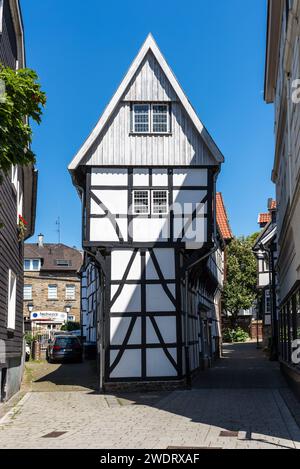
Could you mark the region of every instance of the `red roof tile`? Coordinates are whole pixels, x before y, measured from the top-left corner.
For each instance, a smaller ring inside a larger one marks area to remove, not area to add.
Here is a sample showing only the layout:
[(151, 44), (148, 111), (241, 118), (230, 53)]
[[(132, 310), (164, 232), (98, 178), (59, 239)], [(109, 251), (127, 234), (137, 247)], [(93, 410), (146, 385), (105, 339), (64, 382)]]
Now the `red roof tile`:
[(223, 197), (221, 193), (217, 193), (216, 198), (216, 207), (217, 223), (222, 235), (224, 239), (225, 240), (229, 240), (233, 239), (233, 235), (230, 227), (226, 210), (224, 203)]
[(259, 214), (258, 223), (261, 224), (266, 224), (270, 222), (271, 220), (271, 214), (269, 213), (261, 213), (263, 214)]

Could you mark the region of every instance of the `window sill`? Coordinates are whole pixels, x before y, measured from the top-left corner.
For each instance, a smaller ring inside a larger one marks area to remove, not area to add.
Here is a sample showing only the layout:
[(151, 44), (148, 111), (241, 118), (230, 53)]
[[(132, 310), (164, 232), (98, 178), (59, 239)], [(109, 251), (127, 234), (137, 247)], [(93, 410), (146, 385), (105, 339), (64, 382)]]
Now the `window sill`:
[(129, 136), (161, 136), (170, 137), (172, 136), (172, 132), (163, 132), (159, 133), (153, 132), (131, 132), (130, 131)]

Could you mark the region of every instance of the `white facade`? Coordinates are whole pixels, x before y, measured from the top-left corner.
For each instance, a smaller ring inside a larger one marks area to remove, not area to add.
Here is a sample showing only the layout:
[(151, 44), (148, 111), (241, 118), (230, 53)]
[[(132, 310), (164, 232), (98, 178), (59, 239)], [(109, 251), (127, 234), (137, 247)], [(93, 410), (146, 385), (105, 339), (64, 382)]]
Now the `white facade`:
[[(69, 166), (74, 181), (82, 193), (84, 245), (87, 259), (82, 285), (84, 331), (88, 341), (97, 341), (100, 358), (100, 367), (104, 384), (124, 382), (181, 381), (188, 372), (199, 368), (204, 361), (208, 362), (217, 351), (220, 334), (219, 319), (219, 299), (222, 286), (222, 251), (212, 251), (217, 241), (215, 219), (215, 183), (223, 157), (194, 111), (153, 39), (150, 35), (92, 133)], [(189, 273), (189, 284), (185, 284), (185, 272), (189, 265), (203, 258)], [(186, 304), (186, 286), (188, 290), (188, 304)]]

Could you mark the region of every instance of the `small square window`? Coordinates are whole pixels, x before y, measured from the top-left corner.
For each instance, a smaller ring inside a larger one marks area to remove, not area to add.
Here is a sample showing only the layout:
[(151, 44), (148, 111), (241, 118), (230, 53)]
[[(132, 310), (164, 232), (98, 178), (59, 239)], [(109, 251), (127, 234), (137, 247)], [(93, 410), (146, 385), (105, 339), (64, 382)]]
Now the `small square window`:
[(133, 213), (139, 215), (139, 214), (143, 214), (147, 215), (150, 214), (150, 208), (149, 191), (145, 190), (140, 190), (142, 191), (134, 191), (133, 196)]
[(75, 285), (73, 285), (69, 284), (71, 285), (66, 285), (66, 299), (69, 300), (75, 300), (76, 294), (76, 289)]
[(57, 285), (48, 285), (48, 299), (51, 300), (57, 300)]
[(169, 130), (169, 123), (168, 125), (169, 119), (169, 109), (168, 105), (153, 105), (152, 108), (152, 129), (154, 133), (167, 133)]
[(24, 285), (24, 294), (23, 296), (25, 301), (32, 300), (32, 285)]
[(150, 130), (150, 120), (149, 116), (150, 112), (150, 106), (148, 105), (134, 105), (133, 111), (133, 126), (134, 132), (139, 133), (148, 133)]
[(163, 215), (168, 214), (169, 210), (168, 193), (168, 191), (162, 190), (164, 191), (154, 190), (152, 193), (152, 214), (159, 214)]

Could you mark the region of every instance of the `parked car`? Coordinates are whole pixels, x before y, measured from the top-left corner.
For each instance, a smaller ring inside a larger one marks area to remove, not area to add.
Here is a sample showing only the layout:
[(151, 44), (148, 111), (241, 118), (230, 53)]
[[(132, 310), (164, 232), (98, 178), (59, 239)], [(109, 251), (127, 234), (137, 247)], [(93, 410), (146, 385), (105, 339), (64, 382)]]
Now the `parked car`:
[(83, 352), (82, 345), (77, 337), (73, 335), (56, 335), (50, 342), (48, 346), (46, 354), (48, 362), (50, 363), (71, 361), (78, 362), (82, 362)]
[(31, 353), (31, 349), (29, 344), (25, 343), (25, 359), (27, 363), (30, 359)]

